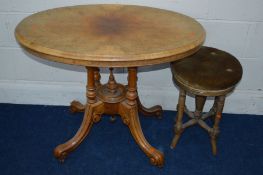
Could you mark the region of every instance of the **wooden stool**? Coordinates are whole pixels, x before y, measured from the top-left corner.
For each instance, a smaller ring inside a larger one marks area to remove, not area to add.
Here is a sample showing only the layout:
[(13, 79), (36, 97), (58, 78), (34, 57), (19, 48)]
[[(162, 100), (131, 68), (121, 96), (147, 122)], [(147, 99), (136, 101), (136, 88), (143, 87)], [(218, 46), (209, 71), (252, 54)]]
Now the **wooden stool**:
[[(170, 146), (174, 149), (182, 133), (186, 128), (195, 124), (198, 124), (209, 133), (211, 140), (212, 152), (215, 156), (217, 152), (216, 143), (216, 139), (219, 133), (219, 124), (221, 117), (225, 100), (225, 96), (234, 89), (236, 85), (240, 80), (242, 76), (242, 67), (238, 60), (233, 56), (223, 51), (214, 48), (206, 47), (202, 47), (199, 51), (193, 55), (187, 58), (171, 63), (171, 67), (173, 75), (174, 82), (179, 86), (180, 90), (179, 98), (177, 108), (177, 113), (176, 122), (174, 127), (175, 135)], [(185, 105), (186, 91), (196, 96), (195, 97), (196, 108), (194, 112), (190, 112)], [(211, 96), (215, 97), (213, 106), (208, 113), (203, 114), (202, 112), (207, 96)], [(204, 120), (212, 116), (215, 122), (211, 128)], [(182, 123), (183, 113), (186, 113), (190, 119), (187, 123)]]

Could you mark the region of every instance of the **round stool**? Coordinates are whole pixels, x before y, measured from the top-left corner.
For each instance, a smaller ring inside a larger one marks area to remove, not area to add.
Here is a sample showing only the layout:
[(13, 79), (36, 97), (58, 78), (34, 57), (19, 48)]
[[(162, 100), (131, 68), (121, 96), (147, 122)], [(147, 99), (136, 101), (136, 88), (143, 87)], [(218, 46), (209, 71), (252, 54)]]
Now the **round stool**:
[[(180, 90), (177, 110), (176, 122), (174, 127), (175, 135), (170, 146), (174, 149), (182, 133), (186, 128), (195, 124), (198, 124), (209, 133), (211, 140), (212, 152), (215, 156), (217, 152), (216, 143), (216, 139), (219, 133), (219, 124), (221, 117), (225, 100), (225, 96), (234, 89), (237, 83), (241, 80), (242, 74), (242, 67), (238, 60), (233, 56), (226, 52), (213, 48), (203, 46), (197, 53), (187, 58), (171, 63), (171, 68), (174, 82), (178, 85)], [(196, 107), (194, 112), (190, 112), (185, 105), (186, 93), (187, 92), (195, 95), (195, 103)], [(215, 97), (214, 104), (208, 113), (203, 113), (203, 108), (207, 96)], [(214, 118), (214, 125), (211, 127), (204, 121), (210, 117)], [(183, 115), (185, 112), (190, 119), (185, 123), (182, 122)]]

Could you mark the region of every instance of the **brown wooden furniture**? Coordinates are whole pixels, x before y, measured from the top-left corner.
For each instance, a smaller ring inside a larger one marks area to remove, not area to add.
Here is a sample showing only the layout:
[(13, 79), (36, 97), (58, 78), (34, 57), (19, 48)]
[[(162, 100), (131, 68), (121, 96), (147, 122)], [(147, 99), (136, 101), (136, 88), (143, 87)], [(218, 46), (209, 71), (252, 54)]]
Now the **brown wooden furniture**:
[[(219, 123), (222, 113), (226, 94), (232, 91), (240, 80), (242, 76), (242, 68), (238, 60), (233, 56), (223, 51), (214, 48), (206, 47), (202, 47), (199, 51), (190, 57), (171, 63), (171, 67), (174, 81), (180, 88), (179, 99), (177, 109), (178, 111), (174, 128), (175, 134), (170, 147), (174, 149), (182, 133), (186, 128), (196, 124), (198, 124), (209, 133), (211, 140), (212, 151), (214, 155), (217, 153), (216, 143), (216, 139), (219, 133)], [(185, 105), (186, 92), (188, 92), (195, 95), (196, 108), (194, 112), (190, 112)], [(215, 98), (214, 105), (208, 113), (203, 114), (202, 112), (207, 96), (214, 96)], [(214, 124), (212, 128), (203, 121), (212, 116), (214, 119)], [(187, 123), (182, 123), (183, 113), (186, 113), (190, 119)]]
[[(139, 6), (123, 5), (83, 5), (53, 9), (37, 13), (26, 18), (16, 27), (15, 34), (18, 41), (26, 50), (33, 54), (49, 60), (70, 64), (86, 66), (88, 74), (87, 77), (87, 103), (83, 105), (75, 101), (71, 104), (71, 111), (76, 112), (85, 110), (83, 121), (78, 131), (74, 137), (65, 143), (57, 146), (54, 151), (55, 156), (60, 160), (64, 160), (69, 153), (76, 149), (87, 135), (93, 124), (98, 122), (103, 114), (120, 115), (123, 121), (129, 128), (136, 142), (149, 158), (152, 164), (158, 166), (162, 166), (164, 162), (164, 158), (163, 153), (151, 146), (144, 137), (139, 121), (138, 110), (143, 112), (148, 115), (160, 115), (162, 110), (160, 106), (149, 109), (142, 106), (139, 100), (137, 89), (137, 67), (140, 66), (158, 64), (177, 60), (195, 53), (203, 42), (205, 37), (205, 32), (202, 26), (192, 18), (173, 12), (159, 9)], [(128, 86), (116, 83), (112, 71), (114, 67), (128, 67)], [(99, 67), (110, 67), (109, 81), (105, 84), (101, 84), (100, 79)]]

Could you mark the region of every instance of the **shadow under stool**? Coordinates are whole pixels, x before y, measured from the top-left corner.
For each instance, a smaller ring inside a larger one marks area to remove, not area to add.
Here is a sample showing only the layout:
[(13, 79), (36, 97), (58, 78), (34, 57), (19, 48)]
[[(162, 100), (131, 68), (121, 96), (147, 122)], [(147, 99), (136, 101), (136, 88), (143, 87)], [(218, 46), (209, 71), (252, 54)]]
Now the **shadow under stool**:
[[(175, 148), (181, 135), (185, 129), (193, 125), (197, 124), (199, 125), (208, 132), (211, 140), (212, 152), (215, 156), (217, 152), (216, 141), (219, 131), (219, 124), (222, 114), (226, 95), (232, 91), (241, 79), (242, 75), (242, 69), (241, 65), (237, 59), (229, 53), (214, 48), (202, 46), (197, 53), (184, 59), (171, 63), (171, 68), (174, 82), (179, 88), (179, 98), (177, 108), (177, 114), (174, 129), (175, 134), (171, 144), (171, 148)], [(189, 111), (185, 105), (186, 93), (194, 94), (195, 98), (195, 105), (196, 107), (194, 112)], [(207, 97), (214, 97), (214, 103), (209, 112), (203, 114), (203, 108)], [(213, 126), (210, 126), (204, 121), (211, 116), (213, 120)], [(187, 122), (183, 123), (182, 120), (184, 112), (190, 118)]]

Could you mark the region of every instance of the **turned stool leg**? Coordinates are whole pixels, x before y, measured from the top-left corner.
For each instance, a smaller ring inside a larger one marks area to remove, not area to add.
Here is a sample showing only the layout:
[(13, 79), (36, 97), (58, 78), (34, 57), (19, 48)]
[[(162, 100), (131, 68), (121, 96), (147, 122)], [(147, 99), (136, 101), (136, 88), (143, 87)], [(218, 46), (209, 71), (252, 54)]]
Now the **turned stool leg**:
[(219, 133), (219, 123), (221, 119), (223, 109), (225, 100), (225, 96), (218, 96), (220, 97), (215, 97), (216, 105), (216, 112), (214, 122), (213, 128), (211, 130), (210, 134), (212, 150), (213, 155), (216, 155), (217, 153), (217, 151), (216, 140)]
[(178, 109), (176, 118), (176, 122), (174, 127), (175, 135), (170, 146), (172, 149), (175, 148), (181, 135), (183, 131), (182, 123), (182, 119), (183, 117), (185, 104), (186, 92), (182, 89), (180, 89), (178, 104)]
[(206, 96), (200, 96), (196, 95), (195, 98), (195, 102), (196, 108), (194, 114), (196, 117), (200, 118), (202, 114), (204, 105), (206, 101)]

